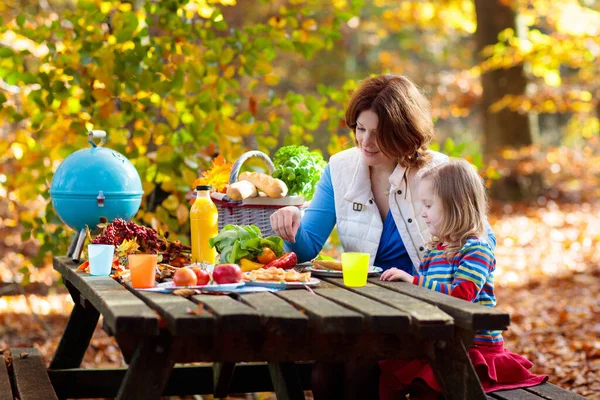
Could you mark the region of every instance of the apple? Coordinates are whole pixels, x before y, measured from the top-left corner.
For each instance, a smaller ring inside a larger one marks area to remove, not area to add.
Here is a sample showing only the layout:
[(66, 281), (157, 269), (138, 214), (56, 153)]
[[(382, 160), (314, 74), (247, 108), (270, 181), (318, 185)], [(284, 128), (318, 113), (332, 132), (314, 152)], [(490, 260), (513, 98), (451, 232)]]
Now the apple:
[(210, 281), (210, 273), (205, 270), (201, 268), (197, 267), (193, 267), (192, 270), (196, 275), (197, 279), (197, 285), (200, 286), (207, 285)]
[(242, 280), (242, 271), (239, 265), (235, 264), (220, 264), (215, 266), (213, 272), (212, 276), (214, 281), (218, 284), (237, 283)]

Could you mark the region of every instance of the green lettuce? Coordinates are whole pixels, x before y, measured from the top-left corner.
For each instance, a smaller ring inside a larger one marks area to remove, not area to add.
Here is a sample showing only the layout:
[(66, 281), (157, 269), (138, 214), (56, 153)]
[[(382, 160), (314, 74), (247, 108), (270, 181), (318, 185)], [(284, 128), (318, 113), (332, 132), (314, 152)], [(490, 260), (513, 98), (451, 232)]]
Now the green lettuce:
[(221, 263), (239, 263), (239, 259), (246, 258), (255, 262), (257, 256), (261, 254), (264, 247), (269, 247), (278, 257), (282, 255), (284, 251), (284, 244), (282, 239), (277, 236), (272, 236), (263, 238), (260, 229), (254, 225), (232, 225), (230, 224), (223, 227), (219, 234), (213, 238), (209, 239), (209, 246), (215, 247), (220, 256)]
[(307, 146), (299, 146), (291, 145), (280, 148), (275, 154), (273, 158), (275, 169), (272, 176), (285, 182), (288, 188), (288, 193), (302, 195), (308, 200), (312, 199), (317, 184), (324, 170), (325, 162), (320, 154), (314, 151), (310, 151)]

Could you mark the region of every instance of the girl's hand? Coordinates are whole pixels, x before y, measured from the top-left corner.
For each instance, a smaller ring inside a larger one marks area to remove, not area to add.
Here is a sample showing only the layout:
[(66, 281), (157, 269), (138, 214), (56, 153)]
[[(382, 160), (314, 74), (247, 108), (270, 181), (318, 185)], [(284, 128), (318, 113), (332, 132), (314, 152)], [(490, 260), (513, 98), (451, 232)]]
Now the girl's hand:
[(402, 281), (410, 283), (414, 282), (413, 281), (413, 276), (409, 274), (402, 270), (396, 268), (392, 268), (385, 271), (381, 274), (380, 280), (385, 281)]
[(292, 206), (284, 207), (273, 213), (270, 218), (270, 221), (273, 231), (284, 240), (290, 242), (295, 242), (295, 237), (299, 228), (301, 216), (298, 207)]

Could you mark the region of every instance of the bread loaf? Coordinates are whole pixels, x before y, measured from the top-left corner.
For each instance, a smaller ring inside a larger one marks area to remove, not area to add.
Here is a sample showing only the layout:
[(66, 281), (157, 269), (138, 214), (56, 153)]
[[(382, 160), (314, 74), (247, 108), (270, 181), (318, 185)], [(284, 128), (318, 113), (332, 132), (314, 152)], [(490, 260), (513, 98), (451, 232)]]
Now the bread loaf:
[(232, 200), (243, 200), (247, 198), (254, 197), (258, 195), (257, 191), (256, 186), (249, 181), (243, 180), (244, 181), (239, 181), (232, 184), (228, 185), (226, 193)]
[(257, 189), (261, 190), (263, 192), (268, 196), (272, 198), (281, 198), (286, 196), (288, 189), (285, 183), (280, 180), (263, 173), (251, 172), (244, 172), (239, 175), (239, 181), (245, 180), (250, 182), (255, 185)]
[(313, 268), (323, 270), (331, 270), (342, 271), (342, 265), (341, 261), (333, 260), (314, 260), (313, 263)]

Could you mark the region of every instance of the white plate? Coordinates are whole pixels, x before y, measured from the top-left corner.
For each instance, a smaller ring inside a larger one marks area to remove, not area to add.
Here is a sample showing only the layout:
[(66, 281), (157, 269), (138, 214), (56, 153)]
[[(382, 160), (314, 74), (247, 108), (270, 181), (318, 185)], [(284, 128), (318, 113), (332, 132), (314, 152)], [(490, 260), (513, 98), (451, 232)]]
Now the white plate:
[(264, 281), (244, 281), (246, 286), (259, 286), (268, 288), (279, 289), (290, 289), (303, 288), (306, 286), (315, 286), (319, 284), (320, 280), (315, 278), (311, 278), (309, 282), (286, 282)]
[[(316, 269), (311, 266), (304, 269), (304, 271), (310, 271), (312, 275), (316, 276), (327, 277), (343, 277), (342, 271), (334, 270), (330, 270)], [(374, 266), (369, 266), (368, 277), (377, 276), (382, 272), (382, 268)]]
[(175, 286), (171, 280), (167, 282), (159, 283), (154, 288), (142, 289), (138, 289), (136, 290), (151, 291), (166, 293), (170, 293), (176, 290), (181, 289), (192, 289), (199, 290), (203, 292), (224, 292), (231, 291), (239, 287), (244, 286), (245, 283), (242, 281), (237, 283), (225, 284), (210, 284), (202, 286)]

